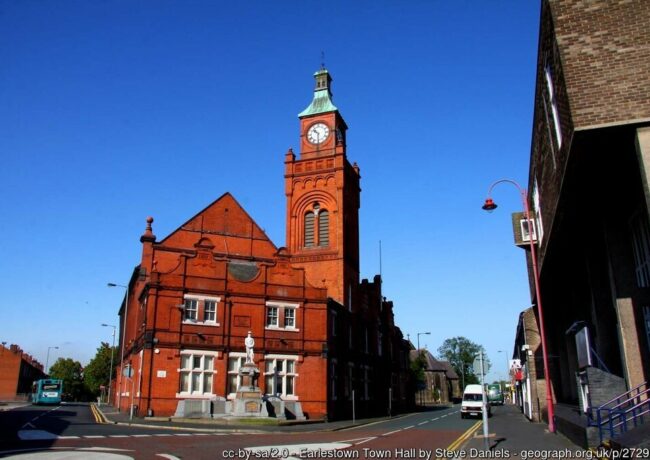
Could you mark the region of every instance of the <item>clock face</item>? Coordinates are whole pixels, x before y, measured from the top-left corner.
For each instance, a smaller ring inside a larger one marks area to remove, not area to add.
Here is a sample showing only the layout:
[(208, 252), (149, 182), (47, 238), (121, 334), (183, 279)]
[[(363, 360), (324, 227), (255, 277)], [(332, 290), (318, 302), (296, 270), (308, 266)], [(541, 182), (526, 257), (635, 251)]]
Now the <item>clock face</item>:
[(322, 123), (316, 123), (310, 127), (307, 133), (307, 138), (310, 143), (315, 144), (319, 144), (325, 141), (328, 137), (330, 133), (330, 129), (326, 124)]

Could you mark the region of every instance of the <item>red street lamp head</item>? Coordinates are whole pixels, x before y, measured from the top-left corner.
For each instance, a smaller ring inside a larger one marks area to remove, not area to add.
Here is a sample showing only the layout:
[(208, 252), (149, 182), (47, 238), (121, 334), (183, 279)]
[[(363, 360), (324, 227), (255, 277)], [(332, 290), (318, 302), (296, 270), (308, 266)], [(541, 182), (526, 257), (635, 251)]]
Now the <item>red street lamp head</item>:
[(497, 206), (490, 197), (485, 200), (484, 206), (483, 204), (482, 209), (486, 211), (491, 212), (497, 208)]

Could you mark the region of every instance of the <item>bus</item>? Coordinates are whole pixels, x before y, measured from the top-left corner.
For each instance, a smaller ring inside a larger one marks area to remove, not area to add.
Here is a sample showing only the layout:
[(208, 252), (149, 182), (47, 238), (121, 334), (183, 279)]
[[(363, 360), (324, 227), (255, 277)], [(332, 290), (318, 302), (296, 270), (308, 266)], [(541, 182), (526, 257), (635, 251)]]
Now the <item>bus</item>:
[(33, 382), (31, 396), (31, 402), (34, 404), (59, 404), (61, 403), (63, 387), (63, 380), (59, 379), (42, 379)]

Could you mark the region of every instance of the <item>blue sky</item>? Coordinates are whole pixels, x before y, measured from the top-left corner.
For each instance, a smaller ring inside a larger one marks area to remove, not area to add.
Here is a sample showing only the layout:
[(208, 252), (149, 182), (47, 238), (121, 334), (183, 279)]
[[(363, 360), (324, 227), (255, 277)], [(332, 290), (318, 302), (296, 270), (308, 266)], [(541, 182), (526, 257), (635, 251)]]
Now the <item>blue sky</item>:
[(511, 177), (527, 187), (539, 13), (538, 1), (504, 0), (488, 2), (478, 0), (348, 1), (65, 1), (8, 0), (0, 3), (0, 240), (1, 342), (17, 343), (44, 363), (48, 347), (54, 346), (49, 363), (62, 355), (87, 363), (102, 340), (111, 341), (110, 330), (99, 325), (116, 322), (123, 289), (106, 287), (107, 281), (125, 285), (131, 268), (139, 262), (146, 216), (154, 216), (154, 233), (161, 239), (223, 193), (229, 190), (278, 246), (285, 245), (284, 153), (299, 146), (297, 114), (309, 104), (322, 54), (333, 79), (334, 101), (348, 124), (348, 159), (361, 167), (362, 192), (360, 216), (362, 277), (370, 278), (379, 272), (379, 240), (381, 244), (385, 295), (395, 302), (396, 323), (415, 341), (417, 332), (432, 332), (419, 341), (435, 352), (446, 338), (462, 335), (485, 347), (495, 366), (489, 378), (504, 376), (507, 350), (511, 354), (519, 312), (530, 305), (523, 250), (514, 247), (509, 213), (522, 209), (517, 189), (504, 183), (492, 195), (501, 207), (491, 215), (480, 209), (491, 181)]

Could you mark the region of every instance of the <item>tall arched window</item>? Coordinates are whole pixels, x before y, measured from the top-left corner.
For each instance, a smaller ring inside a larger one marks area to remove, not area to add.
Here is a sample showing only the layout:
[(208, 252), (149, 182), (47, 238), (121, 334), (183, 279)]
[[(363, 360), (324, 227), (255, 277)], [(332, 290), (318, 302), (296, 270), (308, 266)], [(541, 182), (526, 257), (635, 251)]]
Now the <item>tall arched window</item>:
[(315, 216), (312, 211), (308, 211), (305, 215), (304, 224), (304, 247), (314, 247), (314, 242), (315, 233), (314, 224)]
[(327, 210), (321, 210), (318, 214), (318, 232), (319, 230), (318, 239), (318, 245), (322, 247), (329, 246), (329, 214)]

